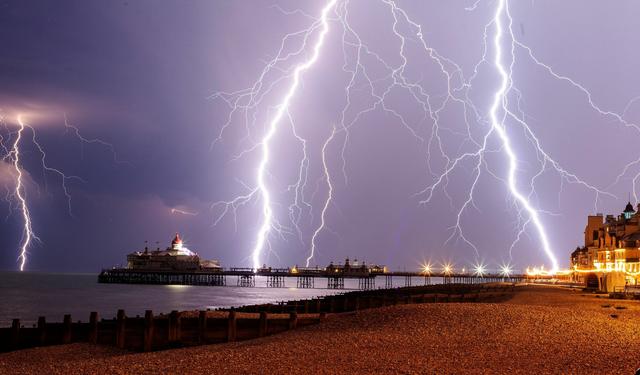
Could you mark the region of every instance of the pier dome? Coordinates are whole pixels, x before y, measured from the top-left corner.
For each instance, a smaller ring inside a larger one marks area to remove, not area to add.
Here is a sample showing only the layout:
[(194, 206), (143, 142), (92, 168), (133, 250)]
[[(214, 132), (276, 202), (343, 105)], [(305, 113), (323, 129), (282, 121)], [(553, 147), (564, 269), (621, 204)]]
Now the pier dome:
[(181, 250), (182, 248), (182, 241), (178, 233), (177, 232), (174, 238), (171, 243), (171, 245), (172, 249), (177, 250)]
[(184, 243), (177, 232), (174, 238), (171, 243), (171, 247), (168, 249), (170, 254), (173, 255), (181, 255), (192, 256), (197, 255), (182, 244)]

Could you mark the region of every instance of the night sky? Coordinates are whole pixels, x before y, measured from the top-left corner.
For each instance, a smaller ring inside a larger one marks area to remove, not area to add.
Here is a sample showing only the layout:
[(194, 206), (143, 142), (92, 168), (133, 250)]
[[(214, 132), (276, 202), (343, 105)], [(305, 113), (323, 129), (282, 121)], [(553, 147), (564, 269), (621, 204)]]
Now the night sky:
[[(66, 180), (72, 198), (70, 213), (59, 175), (42, 170), (39, 151), (26, 139), (21, 148), (21, 163), (34, 230), (41, 240), (30, 247), (26, 270), (92, 272), (125, 262), (125, 254), (149, 245), (166, 247), (176, 231), (182, 234), (188, 247), (208, 259), (219, 259), (224, 266), (251, 266), (251, 253), (262, 218), (259, 196), (217, 222), (222, 207), (211, 204), (247, 193), (255, 186), (259, 148), (234, 158), (260, 139), (290, 81), (286, 72), (311, 52), (278, 65), (265, 79), (273, 86), (253, 114), (257, 117), (247, 137), (243, 115), (236, 113), (219, 141), (214, 143), (231, 109), (213, 94), (250, 88), (280, 47), (282, 36), (308, 28), (325, 4), (319, 1), (49, 1), (0, 1), (0, 106), (6, 127), (1, 131), (6, 142), (17, 129), (16, 114), (23, 113), (46, 151), (47, 164), (79, 179)], [(343, 132), (327, 148), (326, 160), (333, 183), (333, 200), (326, 213), (327, 228), (319, 234), (314, 264), (325, 265), (349, 256), (398, 269), (415, 269), (422, 261), (451, 261), (460, 266), (480, 260), (492, 267), (509, 260), (509, 247), (519, 233), (518, 205), (511, 197), (504, 181), (507, 163), (495, 138), (474, 193), (474, 205), (460, 215), (464, 236), (478, 248), (480, 256), (452, 229), (474, 176), (472, 163), (463, 164), (451, 175), (445, 192), (438, 187), (430, 204), (420, 204), (419, 192), (432, 184), (446, 164), (431, 142), (432, 160), (427, 155), (434, 124), (405, 90), (393, 89), (385, 102), (408, 120), (411, 132), (394, 116), (379, 107), (362, 115), (350, 130), (345, 156), (345, 181), (340, 158)], [(511, 121), (505, 125), (518, 155), (518, 185), (540, 213), (553, 250), (563, 267), (568, 265), (569, 252), (582, 243), (586, 215), (598, 212), (618, 214), (624, 208), (640, 165), (633, 165), (617, 180), (627, 164), (639, 158), (640, 131), (592, 108), (585, 93), (565, 80), (554, 78), (520, 48), (515, 50), (514, 83), (520, 93), (520, 110), (546, 153), (570, 173), (613, 197), (565, 180), (551, 166), (540, 174), (540, 155), (521, 127)], [(632, 1), (601, 2), (540, 0), (510, 2), (514, 36), (557, 73), (581, 83), (600, 110), (619, 113), (628, 124), (640, 123), (638, 60), (640, 3)], [(314, 210), (304, 209), (300, 221), (301, 238), (294, 231), (288, 213), (303, 151), (287, 119), (281, 123), (273, 139), (267, 184), (273, 192), (274, 216), (287, 231), (281, 236), (271, 233), (272, 252), (264, 251), (263, 262), (276, 266), (304, 264), (328, 189), (322, 174), (322, 147), (334, 124), (340, 124), (349, 77), (344, 61), (353, 62), (352, 48), (343, 49), (343, 26), (332, 12), (329, 32), (317, 63), (303, 75), (303, 82), (291, 102), (290, 113), (299, 135), (307, 139), (309, 174), (305, 193)], [(496, 2), (483, 1), (472, 11), (473, 1), (401, 1), (397, 2), (422, 29), (423, 36), (438, 53), (456, 62), (467, 80), (482, 57), (484, 26), (492, 20)], [(399, 39), (394, 35), (390, 7), (381, 1), (353, 0), (347, 5), (349, 23), (373, 52), (393, 66), (401, 64)], [(405, 48), (409, 61), (405, 75), (423, 87), (438, 104), (446, 91), (446, 81), (413, 36)], [(0, 202), (2, 247), (0, 269), (17, 270), (23, 222), (14, 196)], [(471, 122), (476, 139), (487, 129), (486, 118), (499, 78), (490, 62), (481, 65), (469, 95), (481, 112), (481, 120)], [(474, 149), (461, 135), (465, 128), (460, 106), (452, 105), (441, 112), (443, 150), (454, 157)], [(529, 224), (511, 252), (516, 268), (547, 263), (534, 228)], [(353, 107), (345, 112), (349, 119), (371, 102), (361, 75), (352, 94)], [(15, 174), (6, 160), (0, 164), (0, 182), (10, 193), (15, 187)], [(79, 141), (65, 125), (65, 115), (87, 140), (98, 139), (113, 145), (116, 155), (104, 143)], [(366, 62), (370, 76), (384, 82), (384, 68), (370, 57)], [(285, 44), (285, 51), (296, 51), (302, 39), (298, 37)], [(401, 24), (397, 30), (410, 34), (410, 28)], [(530, 180), (537, 175), (532, 195)], [(518, 97), (511, 94), (513, 109)]]

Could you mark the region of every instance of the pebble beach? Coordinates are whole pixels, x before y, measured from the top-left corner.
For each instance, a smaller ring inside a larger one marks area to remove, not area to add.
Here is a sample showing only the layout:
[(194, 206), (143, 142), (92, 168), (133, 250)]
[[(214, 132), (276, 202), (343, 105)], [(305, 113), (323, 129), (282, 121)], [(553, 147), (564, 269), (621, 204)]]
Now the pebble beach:
[(640, 364), (637, 354), (640, 350), (640, 302), (610, 299), (605, 295), (588, 294), (576, 289), (541, 286), (519, 286), (511, 300), (501, 303), (437, 303), (392, 306), (360, 311), (356, 313), (329, 316), (324, 323), (250, 341), (169, 350), (150, 353), (131, 353), (108, 347), (85, 344), (73, 344), (30, 349), (0, 354), (0, 374), (285, 374), (388, 373), (421, 374), (633, 374)]

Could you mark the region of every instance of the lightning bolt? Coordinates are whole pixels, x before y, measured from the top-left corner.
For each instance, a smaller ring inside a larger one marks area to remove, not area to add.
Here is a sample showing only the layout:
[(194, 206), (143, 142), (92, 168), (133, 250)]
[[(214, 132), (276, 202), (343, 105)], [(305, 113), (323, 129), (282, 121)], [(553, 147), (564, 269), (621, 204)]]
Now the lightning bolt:
[[(338, 0), (329, 0), (322, 9), (320, 18), (308, 29), (292, 34), (288, 34), (283, 38), (280, 49), (275, 58), (269, 62), (256, 82), (251, 88), (230, 93), (217, 93), (211, 97), (223, 99), (232, 109), (227, 122), (222, 127), (216, 142), (220, 140), (223, 133), (230, 123), (233, 115), (237, 110), (245, 110), (245, 118), (247, 126), (247, 138), (252, 138), (250, 134), (249, 123), (255, 122), (255, 116), (251, 122), (247, 110), (260, 104), (265, 95), (271, 91), (274, 85), (286, 77), (291, 77), (291, 82), (286, 92), (279, 102), (275, 113), (271, 119), (261, 140), (256, 142), (254, 146), (241, 152), (236, 158), (240, 157), (247, 153), (259, 148), (261, 156), (256, 175), (256, 188), (250, 188), (248, 194), (237, 197), (229, 201), (221, 201), (213, 204), (212, 208), (220, 206), (224, 207), (214, 224), (218, 223), (229, 211), (233, 212), (235, 222), (235, 212), (238, 207), (244, 205), (253, 199), (260, 199), (262, 204), (262, 223), (257, 232), (255, 245), (251, 253), (251, 259), (254, 268), (259, 268), (261, 264), (261, 257), (265, 247), (270, 248), (269, 235), (272, 229), (282, 235), (285, 229), (274, 219), (272, 203), (272, 194), (265, 180), (270, 159), (270, 144), (278, 129), (280, 123), (285, 115), (291, 120), (289, 110), (290, 103), (300, 84), (302, 74), (313, 66), (319, 58), (325, 38), (329, 31), (329, 13), (335, 6)], [(262, 91), (265, 77), (273, 69), (276, 64), (299, 54), (306, 49), (309, 36), (320, 27), (317, 38), (312, 48), (312, 55), (303, 62), (295, 65), (289, 72)], [(285, 45), (289, 38), (303, 34), (303, 41), (301, 47), (293, 53), (284, 54)], [(305, 178), (305, 158), (300, 163), (300, 182)], [(295, 127), (291, 121), (295, 136), (304, 144), (304, 140), (295, 133)], [(242, 101), (248, 99), (250, 104), (242, 105)], [(296, 187), (296, 195), (300, 194), (300, 190)], [(296, 213), (291, 213), (292, 218)]]
[(84, 145), (87, 144), (91, 145), (96, 144), (100, 145), (107, 149), (111, 154), (114, 162), (118, 164), (125, 164), (130, 166), (132, 165), (130, 162), (121, 160), (119, 158), (114, 145), (99, 138), (87, 138), (81, 134), (80, 129), (69, 122), (68, 118), (66, 113), (63, 113), (64, 121), (64, 125), (66, 130), (72, 132), (75, 137), (80, 141), (81, 147), (81, 157), (85, 156), (84, 155)]
[(10, 153), (14, 168), (17, 174), (15, 189), (15, 195), (18, 200), (24, 224), (23, 229), (23, 237), (21, 241), (19, 257), (19, 267), (20, 271), (23, 271), (27, 260), (27, 251), (32, 240), (33, 239), (40, 239), (33, 233), (31, 218), (26, 198), (26, 193), (23, 186), (23, 177), (22, 170), (20, 166), (20, 144), (25, 126), (20, 115), (17, 119), (19, 128)]
[(193, 212), (177, 208), (171, 208), (170, 211), (173, 214), (179, 214), (191, 216), (197, 216), (198, 214), (198, 212)]
[[(466, 162), (475, 160), (473, 167), (473, 177), (467, 197), (458, 211), (450, 240), (457, 235), (479, 255), (479, 250), (464, 234), (462, 223), (463, 213), (470, 207), (478, 208), (474, 202), (474, 193), (481, 175), (483, 171), (506, 184), (511, 195), (518, 204), (518, 229), (516, 237), (509, 248), (509, 258), (515, 244), (520, 240), (528, 224), (533, 224), (535, 228), (544, 253), (552, 266), (552, 273), (558, 270), (558, 261), (550, 245), (540, 214), (553, 214), (537, 208), (531, 203), (531, 198), (535, 193), (535, 182), (547, 168), (552, 168), (568, 183), (581, 185), (595, 194), (595, 207), (600, 195), (616, 198), (614, 195), (585, 181), (565, 168), (544, 150), (540, 141), (526, 122), (524, 112), (520, 109), (521, 92), (514, 86), (512, 72), (515, 61), (515, 47), (519, 46), (528, 50), (531, 57), (535, 59), (530, 49), (515, 39), (512, 29), (512, 22), (507, 0), (499, 0), (496, 6), (494, 16), (484, 29), (484, 46), (481, 60), (476, 64), (472, 75), (456, 87), (447, 91), (453, 100), (464, 103), (465, 112), (476, 114), (476, 119), (479, 125), (484, 123), (475, 104), (469, 99), (468, 92), (479, 73), (479, 67), (485, 63), (493, 65), (500, 77), (500, 83), (493, 95), (493, 100), (489, 110), (489, 130), (484, 134), (482, 142), (475, 142), (467, 122), (466, 139), (478, 147), (476, 151), (463, 153), (455, 157), (450, 157), (439, 148), (441, 156), (448, 162), (442, 173), (435, 175), (435, 182), (417, 194), (426, 196), (419, 202), (425, 204), (431, 202), (437, 188), (442, 187), (445, 194), (449, 177), (454, 171), (463, 167)], [(518, 159), (506, 129), (506, 119), (512, 120), (524, 129), (527, 138), (535, 148), (541, 168), (530, 180), (530, 193), (525, 195), (517, 186)], [(488, 167), (485, 157), (487, 153), (501, 152), (506, 156), (509, 166), (506, 178), (500, 177)], [(591, 96), (583, 86), (568, 78), (557, 74), (549, 67), (536, 59), (536, 63), (545, 67), (555, 78), (568, 81), (587, 94), (588, 100), (594, 110), (603, 115), (610, 115), (620, 119), (616, 114), (602, 110), (591, 100)], [(505, 66), (503, 45), (505, 33), (510, 37), (509, 46), (510, 63)], [(496, 29), (493, 38), (494, 60), (488, 60), (489, 41), (489, 30), (492, 26)], [(493, 150), (488, 148), (488, 140), (495, 135), (500, 139), (501, 149)], [(516, 95), (518, 113), (510, 108), (509, 96), (514, 91)], [(437, 123), (434, 127), (433, 138), (441, 145), (439, 133), (440, 127)], [(455, 70), (446, 77), (452, 77), (454, 72), (463, 73), (457, 64), (453, 63)], [(479, 1), (466, 10), (472, 11), (478, 7)], [(414, 24), (403, 11), (401, 11), (410, 23)]]
[(313, 53), (310, 59), (295, 68), (293, 74), (293, 81), (282, 101), (279, 105), (275, 115), (269, 125), (268, 130), (265, 136), (262, 140), (262, 159), (258, 167), (257, 180), (258, 187), (262, 197), (264, 222), (258, 231), (257, 241), (252, 253), (253, 263), (254, 268), (260, 267), (260, 256), (267, 240), (268, 231), (272, 228), (272, 221), (273, 211), (271, 205), (271, 198), (269, 190), (264, 181), (265, 170), (269, 161), (269, 144), (277, 129), (278, 124), (288, 108), (291, 100), (299, 86), (301, 74), (312, 66), (318, 59), (322, 45), (329, 30), (329, 26), (327, 20), (329, 12), (335, 5), (338, 0), (330, 0), (322, 10), (320, 20), (322, 27), (315, 45), (313, 48)]
[[(33, 223), (25, 182), (25, 171), (23, 165), (21, 149), (23, 143), (29, 140), (38, 153), (43, 175), (43, 183), (47, 189), (47, 174), (56, 175), (60, 180), (60, 186), (67, 201), (68, 214), (73, 217), (71, 209), (71, 201), (72, 197), (69, 189), (68, 182), (73, 181), (86, 182), (79, 176), (65, 174), (62, 170), (50, 166), (47, 161), (47, 154), (44, 147), (38, 140), (35, 128), (25, 121), (24, 115), (16, 115), (17, 131), (9, 130), (3, 114), (0, 112), (0, 122), (9, 136), (5, 139), (4, 135), (0, 135), (0, 148), (4, 155), (1, 160), (8, 161), (15, 173), (15, 186), (11, 189), (7, 188), (7, 194), (6, 199), (9, 203), (9, 214), (13, 212), (12, 200), (15, 200), (21, 215), (22, 223), (22, 236), (19, 247), (18, 263), (20, 271), (24, 271), (27, 261), (28, 250), (34, 241), (42, 242), (33, 229)], [(120, 162), (116, 154), (113, 145), (99, 139), (90, 139), (83, 137), (78, 128), (69, 124), (65, 113), (64, 118), (66, 131), (72, 130), (73, 134), (82, 144), (87, 143), (91, 144), (98, 143), (108, 148), (113, 154), (114, 160)], [(7, 140), (11, 141), (7, 148)], [(25, 132), (30, 132), (30, 136)]]
[(316, 228), (312, 236), (311, 241), (311, 245), (310, 254), (306, 260), (306, 267), (309, 267), (310, 262), (315, 255), (316, 245), (317, 247), (316, 241), (317, 237), (324, 228), (326, 224), (326, 213), (329, 206), (331, 202), (333, 193), (333, 187), (326, 159), (326, 150), (328, 146), (334, 138), (336, 131), (336, 127), (334, 126), (330, 135), (327, 139), (323, 145), (322, 150), (322, 163), (325, 177), (328, 188), (328, 195), (321, 212), (321, 221), (320, 225)]
[[(490, 110), (490, 116), (492, 128), (498, 135), (502, 142), (506, 156), (507, 154), (509, 160), (508, 185), (512, 195), (517, 199), (527, 212), (537, 231), (544, 251), (552, 265), (551, 273), (555, 273), (559, 269), (559, 265), (557, 259), (552, 250), (544, 227), (540, 219), (538, 212), (531, 204), (527, 198), (518, 189), (516, 183), (517, 159), (516, 155), (512, 148), (511, 143), (506, 131), (504, 121), (509, 112), (507, 105), (507, 96), (513, 84), (511, 74), (514, 61), (513, 48), (511, 51), (512, 57), (511, 66), (507, 69), (503, 64), (502, 36), (504, 32), (501, 17), (504, 12), (508, 19), (508, 29), (511, 34), (512, 20), (509, 14), (507, 0), (500, 0), (496, 10), (495, 19), (496, 33), (494, 39), (495, 57), (494, 62), (501, 78), (501, 83), (499, 89), (494, 95), (494, 100)], [(499, 113), (499, 109), (503, 111), (502, 116)]]
[[(264, 249), (272, 250), (269, 241), (270, 232), (286, 235), (288, 230), (274, 217), (272, 191), (264, 180), (268, 174), (271, 142), (281, 122), (286, 118), (302, 150), (296, 181), (287, 187), (294, 193), (289, 209), (289, 218), (301, 243), (305, 243), (300, 222), (304, 210), (313, 218), (313, 201), (322, 181), (326, 181), (327, 191), (320, 213), (320, 223), (311, 232), (307, 266), (317, 253), (320, 233), (327, 228), (327, 211), (336, 196), (333, 177), (328, 164), (327, 149), (339, 133), (342, 138), (339, 153), (343, 182), (348, 185), (346, 152), (349, 146), (352, 128), (362, 123), (367, 114), (381, 114), (395, 119), (401, 130), (410, 134), (417, 143), (425, 148), (425, 166), (430, 183), (413, 195), (420, 205), (430, 204), (439, 192), (444, 194), (455, 213), (450, 235), (445, 242), (460, 240), (475, 252), (476, 264), (486, 268), (480, 260), (480, 249), (464, 231), (465, 214), (471, 209), (479, 210), (475, 195), (482, 178), (487, 177), (506, 185), (516, 218), (513, 240), (508, 248), (509, 260), (516, 244), (533, 228), (543, 253), (554, 272), (560, 268), (543, 223), (543, 216), (558, 215), (535, 204), (537, 198), (536, 185), (545, 172), (552, 171), (560, 177), (559, 198), (565, 184), (577, 185), (593, 193), (596, 210), (601, 197), (617, 198), (607, 190), (588, 182), (564, 166), (548, 151), (528, 123), (522, 104), (524, 95), (515, 84), (513, 74), (517, 50), (525, 52), (526, 56), (556, 80), (567, 83), (584, 95), (591, 109), (600, 115), (613, 118), (624, 126), (640, 130), (638, 126), (625, 120), (625, 115), (634, 98), (621, 115), (597, 105), (586, 86), (571, 78), (557, 72), (538, 58), (530, 48), (516, 38), (512, 29), (513, 22), (507, 0), (496, 0), (490, 20), (484, 25), (482, 55), (468, 73), (456, 62), (438, 51), (426, 38), (421, 25), (393, 0), (379, 0), (388, 9), (391, 21), (386, 27), (398, 41), (397, 56), (393, 63), (367, 44), (350, 22), (349, 0), (327, 2), (318, 19), (302, 11), (290, 11), (275, 7), (285, 15), (300, 15), (314, 21), (309, 28), (285, 35), (274, 58), (268, 61), (259, 77), (251, 87), (233, 92), (218, 92), (211, 97), (221, 99), (231, 110), (214, 143), (218, 142), (237, 114), (242, 114), (246, 133), (242, 141), (249, 141), (251, 145), (233, 157), (233, 161), (254, 150), (261, 151), (255, 187), (243, 185), (247, 192), (231, 200), (216, 202), (211, 207), (222, 207), (222, 211), (215, 221), (216, 225), (227, 213), (232, 213), (236, 227), (236, 209), (251, 202), (261, 202), (262, 221), (252, 253), (252, 264), (257, 267)], [(310, 68), (318, 59), (328, 28), (328, 14), (333, 8), (338, 26), (342, 28), (343, 71), (348, 77), (344, 89), (345, 104), (338, 116), (337, 125), (321, 148), (321, 177), (317, 179), (316, 190), (309, 199), (305, 193), (310, 177), (310, 160), (307, 141), (297, 130), (289, 109), (290, 101), (296, 93), (302, 73)], [(258, 109), (277, 86), (288, 79), (292, 80), (284, 96), (280, 99), (264, 133), (258, 141), (252, 133), (260, 117)], [(483, 65), (489, 66), (499, 76), (488, 105), (479, 106), (471, 97)], [(519, 128), (533, 150), (533, 161), (538, 163), (532, 175), (524, 178), (520, 170), (522, 150), (516, 150), (512, 130)], [(450, 178), (461, 171), (469, 176), (462, 201), (456, 202), (448, 190)], [(400, 90), (422, 112), (421, 116), (408, 116), (388, 99)], [(319, 32), (310, 58), (302, 63), (280, 66), (306, 51), (309, 37), (315, 32)], [(411, 69), (418, 66), (423, 70), (435, 72), (440, 82), (412, 77)], [(506, 171), (496, 171), (487, 156), (494, 154), (503, 157), (507, 165)], [(450, 110), (460, 111), (462, 124), (450, 124), (443, 119)], [(640, 158), (627, 164), (614, 184), (632, 169), (640, 165)], [(301, 37), (302, 43), (288, 53), (288, 42)], [(418, 60), (407, 51), (416, 47), (425, 61)], [(482, 0), (477, 0), (465, 10), (474, 11), (481, 6)], [(500, 267), (507, 274), (511, 272), (511, 262)], [(457, 137), (453, 148), (448, 141), (450, 137)], [(635, 196), (635, 185), (640, 176), (640, 172), (633, 179)]]

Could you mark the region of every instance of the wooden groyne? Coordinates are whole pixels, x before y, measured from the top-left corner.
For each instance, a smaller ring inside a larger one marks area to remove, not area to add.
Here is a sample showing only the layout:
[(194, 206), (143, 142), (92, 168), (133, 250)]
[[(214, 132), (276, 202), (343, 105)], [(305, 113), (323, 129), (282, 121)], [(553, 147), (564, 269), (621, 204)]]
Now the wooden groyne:
[(96, 312), (90, 313), (88, 322), (73, 322), (70, 315), (65, 315), (62, 322), (51, 323), (41, 316), (35, 326), (25, 327), (18, 319), (14, 319), (11, 328), (0, 328), (0, 351), (10, 351), (32, 347), (82, 342), (114, 346), (133, 351), (149, 351), (188, 346), (229, 342), (256, 338), (319, 323), (329, 314), (350, 313), (364, 309), (403, 304), (447, 302), (495, 302), (510, 298), (514, 291), (514, 284), (471, 285), (449, 284), (350, 292), (318, 298), (277, 303), (245, 306), (239, 308), (210, 311), (188, 312), (173, 311), (167, 315), (156, 315), (149, 309), (144, 316), (128, 317), (124, 310), (119, 310), (114, 319), (100, 319)]

